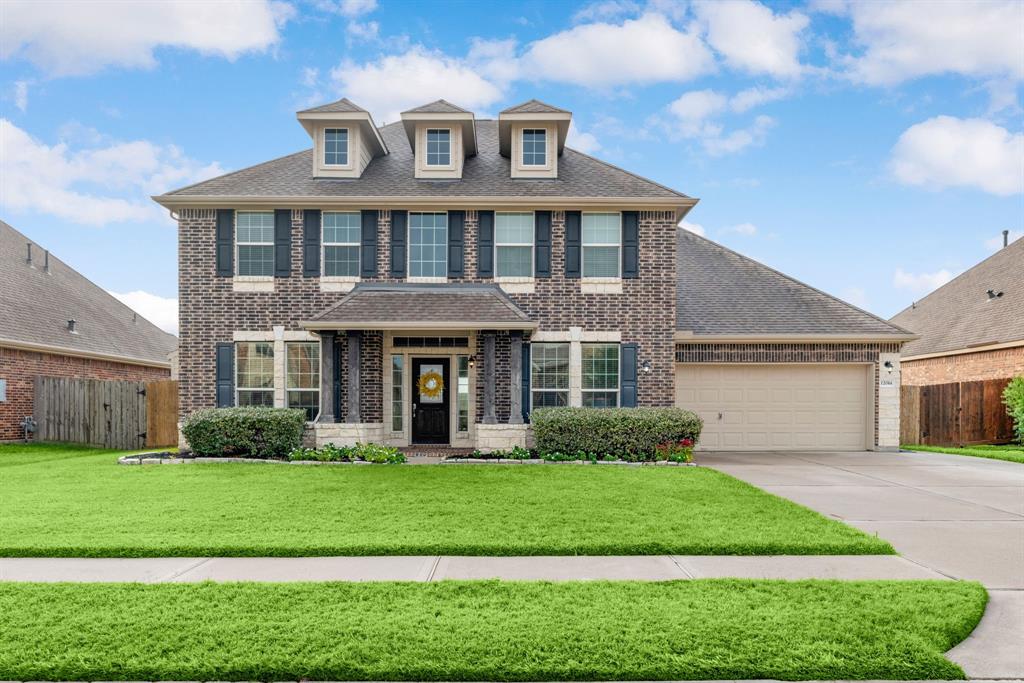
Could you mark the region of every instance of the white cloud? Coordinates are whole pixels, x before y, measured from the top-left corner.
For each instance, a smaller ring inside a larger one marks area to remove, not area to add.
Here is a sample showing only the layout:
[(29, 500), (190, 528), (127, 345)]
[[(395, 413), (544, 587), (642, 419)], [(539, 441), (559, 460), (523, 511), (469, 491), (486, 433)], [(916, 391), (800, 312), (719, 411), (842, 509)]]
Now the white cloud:
[(14, 102), (16, 107), (22, 112), (26, 112), (28, 104), (28, 81), (23, 80), (19, 80), (14, 82)]
[(641, 8), (639, 4), (630, 0), (602, 0), (585, 6), (573, 15), (573, 22), (579, 22), (611, 19), (638, 13)]
[[(1003, 247), (1003, 237), (1001, 233), (998, 236), (990, 238), (984, 241), (985, 247), (991, 251), (995, 251)], [(1011, 244), (1024, 236), (1024, 231), (1010, 229), (1007, 242)]]
[(963, 119), (947, 116), (938, 116), (912, 126), (902, 134), (893, 149), (889, 168), (900, 183), (937, 189), (950, 186), (975, 187), (992, 194), (1006, 196), (1024, 192), (1024, 133), (1013, 133), (991, 122), (980, 119)]
[(893, 284), (896, 288), (905, 289), (915, 294), (922, 294), (930, 292), (950, 281), (954, 276), (950, 271), (943, 269), (930, 273), (908, 273), (899, 267), (894, 274)]
[(700, 21), (706, 28), (708, 42), (720, 54), (731, 67), (756, 74), (766, 74), (781, 78), (798, 77), (804, 71), (798, 57), (802, 46), (801, 34), (809, 23), (808, 17), (797, 11), (776, 15), (768, 7), (752, 0), (702, 0), (694, 4), (694, 9)]
[(341, 0), (338, 4), (339, 11), (342, 15), (353, 18), (372, 12), (377, 9), (377, 0)]
[(178, 299), (163, 297), (140, 290), (123, 293), (108, 292), (113, 296), (146, 319), (165, 331), (177, 335), (178, 331)]
[(731, 97), (729, 103), (730, 109), (735, 112), (740, 113), (767, 103), (783, 99), (790, 94), (789, 89), (780, 87), (776, 88), (766, 88), (758, 86), (746, 89)]
[(725, 96), (710, 89), (686, 92), (669, 105), (669, 111), (679, 119), (684, 135), (691, 134), (697, 134), (702, 128), (702, 124), (708, 119), (724, 111), (729, 101)]
[(849, 303), (859, 308), (867, 310), (868, 306), (868, 298), (865, 290), (860, 287), (849, 287), (840, 292), (840, 298)]
[(498, 86), (478, 74), (464, 61), (417, 46), (403, 54), (384, 56), (377, 61), (360, 64), (350, 61), (343, 62), (330, 72), (337, 89), (353, 101), (371, 111), (378, 124), (396, 121), (402, 111), (442, 98), (470, 110), (488, 106), (500, 100), (503, 94)]
[(722, 230), (723, 233), (730, 233), (748, 236), (755, 236), (758, 232), (758, 228), (754, 224), (747, 222), (728, 227)]
[[(0, 119), (0, 147), (4, 152), (0, 159), (0, 206), (11, 211), (33, 211), (58, 217), (72, 222), (97, 226), (117, 222), (152, 220), (163, 215), (163, 211), (147, 196), (220, 174), (224, 171), (217, 163), (205, 164), (186, 157), (180, 149), (172, 145), (159, 145), (146, 141), (117, 142), (103, 139), (102, 145), (73, 151), (68, 143), (63, 142), (50, 146), (35, 139), (6, 119)], [(100, 142), (101, 136), (95, 135), (91, 142)]]
[(267, 50), (280, 40), (279, 27), (295, 13), (291, 5), (271, 0), (196, 2), (189, 0), (163, 0), (159, 2), (124, 2), (117, 0), (95, 0), (88, 2), (61, 0), (42, 2), (35, 0), (3, 0), (3, 20), (0, 24), (0, 58), (25, 58), (52, 76), (83, 75), (114, 65), (132, 68), (149, 68), (155, 65), (154, 49), (158, 47), (184, 48), (233, 60), (246, 52)]
[(736, 153), (750, 146), (760, 146), (764, 144), (769, 129), (775, 125), (775, 121), (772, 117), (761, 115), (756, 117), (752, 125), (733, 131), (726, 135), (719, 134), (706, 137), (703, 142), (706, 151), (712, 156), (721, 156)]
[(601, 149), (601, 145), (595, 136), (591, 133), (582, 131), (576, 126), (575, 122), (571, 121), (566, 141), (566, 145), (585, 154), (592, 154)]
[(762, 94), (755, 95), (746, 90), (731, 98), (710, 89), (685, 93), (669, 105), (669, 110), (676, 120), (667, 126), (670, 136), (678, 138), (694, 138), (700, 140), (706, 152), (713, 157), (736, 153), (748, 147), (764, 144), (769, 129), (776, 123), (773, 118), (763, 115), (757, 116), (750, 125), (727, 132), (721, 124), (715, 121), (716, 117), (730, 109), (734, 111), (744, 111), (755, 104), (754, 100), (760, 97), (766, 101), (770, 96)]
[(312, 67), (303, 67), (301, 81), (303, 86), (313, 88), (317, 86), (319, 82), (319, 69)]
[(520, 74), (520, 67), (516, 51), (517, 41), (513, 39), (486, 40), (481, 38), (473, 38), (466, 60), (467, 64), (475, 71), (484, 77), (500, 83), (507, 83), (517, 79)]
[(856, 81), (876, 85), (890, 85), (922, 76), (946, 73), (955, 73), (976, 77), (1009, 77), (1020, 80), (1024, 77), (1024, 61), (1021, 50), (1021, 28), (1024, 23), (1024, 4), (1016, 0), (973, 2), (952, 2), (941, 0), (918, 0), (914, 2), (844, 2), (825, 9), (849, 16), (852, 20), (855, 43), (862, 49), (861, 53), (844, 59), (849, 76)]
[(713, 56), (692, 28), (686, 32), (675, 29), (663, 15), (650, 13), (620, 24), (598, 23), (584, 24), (550, 36), (530, 44), (522, 58), (523, 73), (541, 79), (597, 88), (688, 80), (710, 72), (714, 67)]
[(351, 41), (357, 41), (368, 42), (377, 40), (379, 33), (379, 23), (375, 21), (362, 22), (354, 21), (350, 21), (347, 25), (347, 39)]
[(700, 224), (694, 223), (684, 220), (678, 225), (683, 229), (703, 237), (706, 235), (706, 231), (704, 227)]

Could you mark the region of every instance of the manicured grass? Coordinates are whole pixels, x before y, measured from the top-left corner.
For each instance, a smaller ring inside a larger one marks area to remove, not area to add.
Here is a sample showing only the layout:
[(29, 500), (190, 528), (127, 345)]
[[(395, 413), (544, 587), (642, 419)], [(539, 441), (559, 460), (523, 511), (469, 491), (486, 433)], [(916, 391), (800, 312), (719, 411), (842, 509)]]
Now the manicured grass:
[(907, 450), (933, 452), (952, 454), (1002, 460), (1020, 463), (1024, 463), (1024, 446), (1018, 445), (981, 445), (962, 448), (944, 447), (921, 445), (905, 445), (901, 447)]
[(969, 634), (981, 618), (988, 595), (976, 583), (915, 581), (872, 582), (700, 580), (664, 582), (513, 582), (225, 584), (0, 584), (0, 679), (15, 680), (533, 680), (810, 679), (960, 679), (964, 673), (942, 654)]
[(893, 554), (889, 543), (710, 469), (584, 465), (304, 466), (268, 464), (239, 464), (120, 466), (114, 452), (46, 446), (0, 448), (0, 556), (302, 556), (343, 555), (802, 554)]

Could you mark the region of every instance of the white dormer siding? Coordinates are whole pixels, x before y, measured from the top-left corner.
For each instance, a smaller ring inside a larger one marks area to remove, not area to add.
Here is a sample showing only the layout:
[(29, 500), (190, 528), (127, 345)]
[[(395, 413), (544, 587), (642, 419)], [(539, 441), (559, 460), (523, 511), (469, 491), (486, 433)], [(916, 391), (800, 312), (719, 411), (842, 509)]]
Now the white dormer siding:
[[(554, 179), (558, 177), (558, 158), (563, 153), (572, 113), (535, 100), (531, 100), (503, 111), (499, 115), (499, 152), (510, 160), (510, 178)], [(543, 131), (543, 160), (537, 153), (538, 135), (530, 133), (535, 131)], [(527, 134), (531, 139), (530, 145), (524, 140)]]
[[(477, 154), (476, 126), (473, 113), (442, 100), (437, 101), (402, 113), (402, 122), (414, 154), (414, 176), (420, 179), (461, 179), (465, 158)], [(431, 148), (431, 132), (439, 132), (439, 137), (448, 139), (448, 154), (443, 160), (438, 159), (436, 137)]]
[[(297, 113), (297, 117), (313, 141), (312, 175), (316, 178), (359, 178), (374, 157), (388, 155), (388, 150), (369, 113), (345, 99), (337, 102)], [(328, 132), (337, 132), (345, 142), (343, 146), (344, 155), (338, 155), (338, 143), (328, 144)]]

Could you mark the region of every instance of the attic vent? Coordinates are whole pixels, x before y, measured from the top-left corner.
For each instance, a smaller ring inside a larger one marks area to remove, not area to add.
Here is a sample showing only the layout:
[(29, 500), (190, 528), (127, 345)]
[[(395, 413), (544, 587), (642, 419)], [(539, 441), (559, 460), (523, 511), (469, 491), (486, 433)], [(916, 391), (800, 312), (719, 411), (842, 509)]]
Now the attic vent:
[(77, 323), (75, 319), (69, 319), (67, 322), (67, 330), (73, 334), (77, 334), (76, 327)]
[(996, 291), (992, 289), (988, 289), (986, 292), (989, 300), (1000, 298), (1004, 295), (1004, 291)]
[(26, 263), (31, 266), (32, 264), (32, 243), (28, 241), (27, 246), (27, 254)]

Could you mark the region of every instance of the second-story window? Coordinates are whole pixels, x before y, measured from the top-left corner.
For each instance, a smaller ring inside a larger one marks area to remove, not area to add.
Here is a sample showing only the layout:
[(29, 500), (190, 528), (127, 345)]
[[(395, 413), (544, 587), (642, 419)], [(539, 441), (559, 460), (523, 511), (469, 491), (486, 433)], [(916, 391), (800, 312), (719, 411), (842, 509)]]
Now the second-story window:
[(620, 277), (621, 222), (619, 213), (585, 213), (582, 217), (582, 251), (583, 269), (582, 273), (584, 277)]
[(323, 239), (323, 275), (328, 276), (337, 276), (358, 277), (360, 273), (361, 216), (359, 212), (324, 212), (322, 221)]
[(522, 135), (522, 164), (525, 166), (544, 166), (546, 163), (546, 130), (542, 129), (524, 129)]
[(237, 276), (274, 276), (274, 212), (246, 212), (238, 211), (236, 218)]
[(344, 166), (348, 165), (348, 129), (344, 128), (327, 128), (324, 132), (324, 164), (332, 166)]
[(496, 277), (528, 277), (533, 275), (533, 263), (534, 217), (533, 213), (496, 213), (495, 218), (495, 225)]
[(447, 213), (409, 213), (409, 277), (447, 277)]
[(448, 129), (426, 129), (427, 142), (426, 161), (427, 166), (451, 166), (451, 131)]

